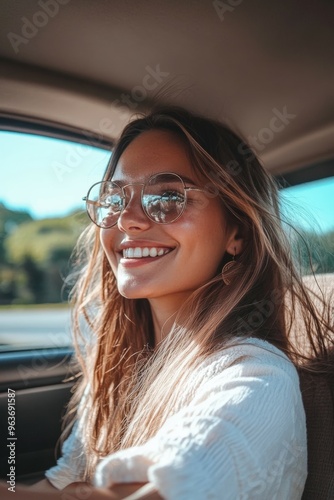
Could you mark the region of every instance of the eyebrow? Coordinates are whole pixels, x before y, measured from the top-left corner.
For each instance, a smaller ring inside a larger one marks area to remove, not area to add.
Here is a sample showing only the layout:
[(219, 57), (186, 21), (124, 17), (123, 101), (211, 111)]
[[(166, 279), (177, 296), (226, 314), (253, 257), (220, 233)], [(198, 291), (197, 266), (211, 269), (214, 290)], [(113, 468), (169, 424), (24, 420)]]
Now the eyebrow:
[[(197, 183), (193, 180), (186, 176), (179, 174), (174, 173), (176, 172), (171, 172), (169, 173), (161, 173), (161, 177), (162, 181), (167, 180), (171, 181), (170, 176), (170, 174), (174, 174), (179, 176), (184, 182), (186, 184), (190, 184), (197, 187)], [(122, 187), (128, 184), (137, 184), (137, 183), (129, 183), (125, 181), (114, 179), (110, 179), (111, 182), (115, 182), (116, 183)], [(138, 182), (138, 185), (139, 184), (143, 184), (147, 182), (150, 177), (152, 177), (152, 174), (145, 179), (144, 178), (143, 182)], [(175, 182), (177, 182), (177, 179), (175, 179)]]

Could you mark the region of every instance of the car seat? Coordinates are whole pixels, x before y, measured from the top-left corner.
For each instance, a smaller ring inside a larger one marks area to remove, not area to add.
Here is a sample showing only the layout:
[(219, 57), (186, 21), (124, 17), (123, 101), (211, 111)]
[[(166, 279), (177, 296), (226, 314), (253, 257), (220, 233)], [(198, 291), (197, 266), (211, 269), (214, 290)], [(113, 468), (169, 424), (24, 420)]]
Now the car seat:
[[(330, 348), (330, 361), (332, 368), (331, 373), (324, 374), (307, 372), (307, 364), (299, 369), (300, 385), (306, 416), (308, 456), (308, 475), (303, 494), (302, 500), (334, 500), (334, 351), (333, 344)], [(318, 282), (330, 307), (333, 307), (334, 285), (334, 274), (317, 276), (317, 282), (311, 277), (305, 278), (305, 282), (313, 291)], [(330, 312), (333, 321), (333, 308)]]

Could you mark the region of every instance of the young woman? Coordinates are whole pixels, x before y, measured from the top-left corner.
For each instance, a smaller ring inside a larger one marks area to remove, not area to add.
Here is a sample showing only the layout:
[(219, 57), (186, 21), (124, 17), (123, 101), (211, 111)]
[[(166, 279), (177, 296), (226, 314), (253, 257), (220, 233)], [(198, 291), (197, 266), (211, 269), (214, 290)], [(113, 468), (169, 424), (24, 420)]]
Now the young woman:
[[(17, 488), (18, 498), (71, 498), (192, 499), (301, 499), (307, 472), (307, 454), (305, 417), (295, 365), (306, 359), (306, 342), (310, 356), (326, 354), (324, 334), (325, 319), (318, 316), (292, 262), (291, 250), (282, 227), (276, 186), (247, 145), (231, 131), (220, 124), (174, 108), (164, 108), (133, 121), (126, 127), (113, 152), (112, 158), (102, 181), (93, 186), (86, 197), (87, 211), (93, 223), (80, 239), (78, 257), (79, 276), (73, 294), (76, 347), (82, 375), (68, 414), (76, 414), (75, 424), (63, 446), (63, 455), (56, 466), (46, 472), (47, 480), (31, 489)], [(301, 344), (291, 335), (292, 321), (297, 310), (304, 324)]]

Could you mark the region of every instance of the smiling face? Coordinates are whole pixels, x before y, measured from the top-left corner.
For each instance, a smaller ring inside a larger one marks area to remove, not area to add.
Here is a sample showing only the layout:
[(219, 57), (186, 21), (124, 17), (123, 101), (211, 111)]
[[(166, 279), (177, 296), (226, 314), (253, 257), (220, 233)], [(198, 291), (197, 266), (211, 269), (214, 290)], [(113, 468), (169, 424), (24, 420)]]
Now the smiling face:
[(116, 278), (119, 293), (128, 298), (146, 298), (152, 301), (167, 301), (179, 307), (190, 294), (217, 274), (219, 265), (226, 250), (233, 254), (235, 243), (235, 231), (227, 226), (219, 198), (209, 198), (204, 192), (192, 190), (187, 191), (188, 202), (184, 212), (176, 221), (169, 224), (158, 224), (149, 219), (143, 210), (141, 203), (141, 183), (145, 183), (155, 173), (172, 172), (178, 174), (184, 181), (186, 187), (201, 187), (190, 161), (186, 146), (179, 137), (168, 131), (153, 130), (144, 132), (131, 142), (118, 161), (112, 180), (120, 185), (135, 184), (126, 187), (126, 204), (115, 226), (108, 229), (101, 229), (100, 236), (102, 245)]

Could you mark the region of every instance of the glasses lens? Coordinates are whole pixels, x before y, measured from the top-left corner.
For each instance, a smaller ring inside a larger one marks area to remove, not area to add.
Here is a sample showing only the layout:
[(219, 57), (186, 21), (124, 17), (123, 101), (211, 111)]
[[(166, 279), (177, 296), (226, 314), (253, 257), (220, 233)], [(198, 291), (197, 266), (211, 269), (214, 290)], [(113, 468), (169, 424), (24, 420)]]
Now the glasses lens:
[(142, 202), (146, 213), (150, 219), (157, 223), (170, 223), (178, 219), (183, 212), (186, 202), (186, 194), (182, 180), (176, 174), (170, 174), (162, 173), (151, 177), (149, 181), (145, 186), (143, 192)]
[(101, 228), (109, 228), (116, 224), (119, 216), (123, 208), (124, 199), (122, 191), (118, 186), (111, 182), (106, 181), (95, 184), (91, 187), (87, 197), (86, 205), (88, 214), (92, 221)]

